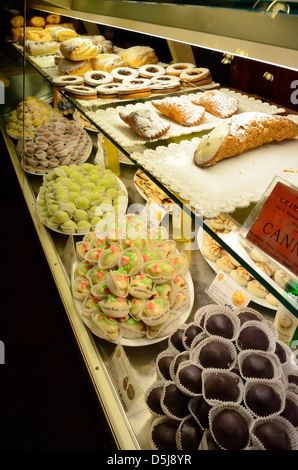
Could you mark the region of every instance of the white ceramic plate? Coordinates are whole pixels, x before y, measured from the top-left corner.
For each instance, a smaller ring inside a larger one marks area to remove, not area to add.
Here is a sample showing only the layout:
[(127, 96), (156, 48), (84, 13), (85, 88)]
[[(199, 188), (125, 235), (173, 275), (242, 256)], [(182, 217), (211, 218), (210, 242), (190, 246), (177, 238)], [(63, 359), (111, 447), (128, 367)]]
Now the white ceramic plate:
[[(132, 338), (121, 338), (120, 345), (127, 346), (135, 347), (144, 346), (148, 346), (162, 341), (169, 336), (164, 336), (159, 338), (149, 338), (145, 337), (130, 339)], [(180, 316), (180, 324), (185, 323), (190, 314), (192, 310), (194, 299), (194, 287), (192, 279), (189, 271), (183, 276), (187, 282), (189, 287), (190, 299), (190, 305), (187, 311)], [(93, 327), (92, 321), (88, 319), (82, 315), (82, 302), (74, 298), (74, 302), (77, 310), (81, 318), (84, 323), (94, 334), (100, 338), (96, 331)], [(76, 262), (73, 267), (72, 276), (72, 284), (73, 282), (75, 269), (79, 262)]]

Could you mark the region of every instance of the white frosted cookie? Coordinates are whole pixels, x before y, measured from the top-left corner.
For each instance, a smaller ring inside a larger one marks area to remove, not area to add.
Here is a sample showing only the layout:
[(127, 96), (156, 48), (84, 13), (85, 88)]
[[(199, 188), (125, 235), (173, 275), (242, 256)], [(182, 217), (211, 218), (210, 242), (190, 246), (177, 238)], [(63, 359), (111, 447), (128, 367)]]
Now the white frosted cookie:
[(216, 261), (216, 264), (218, 268), (227, 273), (231, 273), (231, 271), (235, 269), (235, 265), (231, 262), (229, 257), (228, 255), (224, 255)]
[(89, 71), (84, 74), (84, 80), (87, 85), (94, 86), (98, 86), (102, 84), (109, 83), (113, 82), (113, 78), (111, 74), (109, 72), (101, 71)]
[(139, 69), (139, 75), (145, 78), (153, 78), (159, 76), (165, 75), (166, 71), (164, 67), (160, 65), (156, 64), (148, 64), (141, 66)]
[(57, 86), (76, 85), (80, 85), (84, 83), (84, 81), (83, 77), (79, 76), (71, 75), (61, 75), (63, 76), (54, 77), (53, 80), (53, 85)]
[(249, 281), (250, 282), (252, 280), (252, 276), (250, 275), (246, 269), (240, 266), (230, 272), (230, 277), (241, 286), (246, 287)]
[(118, 82), (123, 82), (123, 80), (129, 78), (127, 79), (137, 78), (139, 75), (139, 73), (137, 69), (135, 69), (128, 67), (116, 67), (110, 72), (114, 80)]

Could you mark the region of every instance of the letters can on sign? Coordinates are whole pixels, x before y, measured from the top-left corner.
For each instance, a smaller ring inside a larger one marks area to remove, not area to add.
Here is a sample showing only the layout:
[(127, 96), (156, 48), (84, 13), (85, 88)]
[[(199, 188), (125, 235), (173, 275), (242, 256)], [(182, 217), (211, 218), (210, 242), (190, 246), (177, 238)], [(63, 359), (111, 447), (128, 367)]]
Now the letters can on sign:
[(265, 253), (285, 267), (295, 275), (298, 275), (298, 190), (279, 181), (275, 186), (267, 198), (258, 216), (247, 232), (246, 238)]

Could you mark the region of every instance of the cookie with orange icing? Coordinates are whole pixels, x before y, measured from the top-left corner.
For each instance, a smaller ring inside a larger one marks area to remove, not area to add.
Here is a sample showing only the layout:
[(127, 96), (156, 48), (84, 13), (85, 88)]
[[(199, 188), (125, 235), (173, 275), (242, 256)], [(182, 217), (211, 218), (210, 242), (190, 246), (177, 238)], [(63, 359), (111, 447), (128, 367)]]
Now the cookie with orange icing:
[(117, 341), (119, 338), (119, 325), (118, 321), (114, 318), (100, 313), (94, 313), (91, 318), (93, 326), (96, 328), (96, 333), (105, 339)]
[(100, 300), (105, 299), (109, 296), (107, 295), (111, 295), (112, 293), (109, 288), (106, 279), (104, 279), (104, 280), (92, 286), (91, 287), (91, 293), (95, 298)]
[(111, 269), (117, 266), (118, 262), (118, 260), (122, 252), (122, 251), (121, 247), (117, 244), (113, 244), (108, 248), (103, 250), (99, 258), (98, 263), (99, 267), (103, 268), (104, 269)]
[(140, 250), (136, 248), (132, 247), (127, 249), (122, 252), (120, 257), (119, 260), (119, 266), (125, 269), (128, 274), (132, 276), (133, 275), (139, 272), (143, 264), (143, 259), (142, 259)]
[(141, 273), (136, 275), (132, 278), (129, 290), (130, 295), (131, 295), (138, 298), (147, 298), (151, 297), (154, 291), (154, 285), (151, 277), (145, 274), (146, 273)]
[(167, 319), (169, 314), (169, 302), (163, 299), (151, 299), (146, 302), (143, 310), (140, 315), (140, 319), (146, 324), (150, 326), (157, 325), (164, 323)]
[(169, 260), (165, 259), (161, 260), (157, 260), (146, 263), (145, 264), (143, 270), (144, 273), (149, 275), (156, 283), (162, 283), (173, 278), (176, 274), (176, 273), (175, 269), (173, 265)]
[(107, 315), (112, 316), (116, 318), (121, 318), (126, 316), (129, 312), (129, 303), (127, 298), (125, 297), (118, 297), (114, 295), (108, 295), (107, 299), (102, 300), (100, 304), (101, 306), (102, 311)]
[(107, 284), (110, 290), (114, 295), (122, 297), (126, 297), (128, 294), (128, 292), (130, 281), (129, 277), (126, 270), (122, 267), (116, 270), (110, 270), (107, 276)]

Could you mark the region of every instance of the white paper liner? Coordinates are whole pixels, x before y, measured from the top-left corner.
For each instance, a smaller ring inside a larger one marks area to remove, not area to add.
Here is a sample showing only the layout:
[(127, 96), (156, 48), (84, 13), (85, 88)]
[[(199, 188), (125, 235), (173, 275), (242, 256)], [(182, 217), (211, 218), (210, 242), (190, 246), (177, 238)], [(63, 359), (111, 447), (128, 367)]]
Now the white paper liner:
[[(244, 403), (246, 406), (255, 417), (258, 418), (262, 417), (262, 418), (266, 417), (268, 418), (281, 413), (283, 411), (285, 404), (285, 389), (282, 382), (277, 380), (254, 379), (250, 379), (245, 382), (243, 397)], [(263, 384), (269, 386), (279, 395), (281, 403), (279, 409), (272, 413), (267, 415), (261, 416), (256, 413), (247, 403), (246, 398), (247, 393), (251, 387), (258, 384)]]
[(121, 297), (127, 297), (129, 292), (130, 280), (128, 276), (127, 282), (127, 286), (125, 289), (120, 288), (117, 284), (117, 280), (115, 272), (116, 271), (110, 270), (107, 275), (106, 281), (109, 289), (114, 295)]
[(175, 350), (177, 353), (178, 354), (174, 357), (169, 369), (170, 376), (173, 382), (174, 381), (176, 380), (176, 376), (178, 369), (178, 368), (181, 363), (181, 361), (188, 361), (189, 359), (189, 351), (179, 352), (175, 349)]
[[(181, 420), (176, 433), (176, 443), (177, 449), (181, 451), (190, 450), (198, 450), (202, 436), (203, 432), (199, 425), (197, 423), (194, 419), (191, 414)], [(198, 432), (198, 443), (196, 448), (189, 448), (189, 446), (186, 450), (183, 446), (182, 438), (183, 428), (184, 424), (188, 421), (196, 427)]]
[[(177, 315), (181, 315), (187, 311), (190, 305), (190, 299), (189, 294), (186, 290), (184, 293), (182, 289), (176, 293), (176, 300), (171, 306), (171, 312)], [(178, 296), (182, 296), (182, 300), (178, 301)]]
[(117, 318), (121, 318), (126, 316), (129, 312), (129, 305), (127, 301), (127, 306), (119, 307), (117, 307), (113, 306), (113, 302), (109, 303), (108, 304), (108, 299), (103, 299), (100, 303), (101, 308), (104, 313), (105, 314), (112, 317)]
[(171, 381), (165, 381), (164, 388), (161, 398), (161, 407), (165, 414), (167, 416), (172, 419), (179, 420), (183, 419), (183, 418), (189, 414), (189, 411), (187, 405), (185, 408), (185, 412), (180, 416), (176, 416), (178, 415), (174, 413), (174, 410), (170, 410), (165, 402), (166, 397), (167, 393), (168, 387), (172, 386), (176, 388), (181, 394), (181, 400), (183, 396), (187, 402), (188, 398), (179, 389), (176, 383)]
[(173, 342), (173, 337), (171, 336), (169, 337), (168, 342), (168, 347), (171, 347), (175, 349), (178, 353), (185, 350), (184, 345), (183, 347), (182, 341), (183, 333), (187, 326), (187, 324), (185, 323), (181, 324), (181, 326), (180, 324), (175, 333), (176, 335), (179, 331), (181, 334), (181, 347), (184, 349), (178, 349)]
[[(197, 325), (197, 323), (193, 321), (193, 322), (188, 323), (188, 325), (185, 329), (184, 334), (182, 339), (182, 343), (183, 343), (185, 349), (188, 350), (192, 349), (192, 345), (194, 344), (195, 340), (199, 335), (203, 333), (202, 329), (201, 327)], [(198, 330), (195, 336), (190, 341), (188, 335), (187, 337), (187, 332), (188, 328), (192, 329), (190, 328), (193, 327)], [(204, 339), (206, 336), (204, 332), (204, 334)]]
[(80, 301), (83, 301), (89, 294), (90, 296), (90, 288), (87, 286), (90, 286), (89, 281), (84, 277), (77, 277), (74, 281), (72, 288), (73, 297)]
[(92, 332), (97, 336), (108, 341), (109, 342), (116, 343), (116, 344), (120, 343), (121, 339), (121, 330), (119, 330), (119, 334), (118, 338), (115, 338), (99, 325), (97, 323), (96, 324), (92, 318), (90, 324), (89, 322), (89, 327)]
[[(86, 276), (89, 280), (92, 287), (93, 286), (101, 282), (106, 279), (107, 273), (108, 271), (103, 270), (98, 266), (91, 268), (86, 275)], [(97, 271), (98, 275), (95, 274)]]
[[(294, 390), (288, 389), (285, 392), (285, 406), (286, 408), (286, 404), (287, 398), (297, 404), (295, 405), (298, 406), (298, 394), (293, 391)], [(297, 430), (298, 433), (298, 426), (295, 426), (295, 424), (291, 422), (291, 420), (284, 416), (283, 417), (292, 423), (290, 424), (294, 424), (293, 425)], [(284, 408), (283, 413), (285, 410)]]
[[(239, 375), (229, 370), (225, 371), (221, 369), (203, 369), (202, 376), (202, 393), (205, 400), (209, 405), (213, 406), (232, 402), (236, 404), (240, 404), (243, 398), (244, 388), (244, 383)], [(214, 374), (223, 374), (227, 376), (237, 380), (237, 384), (239, 392), (238, 396), (236, 400), (223, 400), (214, 398), (210, 398), (206, 396), (205, 384), (207, 379)]]
[[(292, 366), (287, 366), (283, 367), (283, 369), (285, 373), (287, 381), (287, 385), (288, 389), (289, 390), (298, 395), (298, 368), (291, 365)], [(291, 376), (292, 376), (296, 377), (297, 383), (294, 383), (289, 380), (291, 380)]]
[[(250, 307), (239, 307), (235, 312), (235, 313), (238, 317), (241, 313), (245, 312), (249, 312), (256, 316), (260, 321), (260, 322), (264, 322), (265, 320), (262, 314), (255, 309)], [(256, 319), (255, 321), (257, 321)]]
[[(204, 450), (202, 451), (210, 450), (208, 446), (207, 436), (209, 435), (211, 436), (213, 440), (213, 437), (209, 429), (205, 430), (203, 435), (201, 441), (199, 448), (199, 450)], [(215, 441), (215, 445), (217, 446), (217, 444)], [(220, 449), (215, 449), (218, 450)]]
[[(268, 359), (271, 363), (273, 368), (273, 375), (272, 380), (275, 379), (280, 379), (283, 375), (283, 370), (279, 360), (275, 354), (273, 353), (268, 352), (260, 350), (253, 350), (247, 349), (249, 350), (244, 350), (238, 353), (238, 361), (239, 371), (241, 375), (245, 380), (254, 379), (259, 378), (257, 377), (249, 377), (244, 374), (242, 367), (243, 361), (248, 357), (252, 355), (252, 354), (264, 357)], [(267, 377), (262, 377), (265, 378)]]
[(162, 416), (162, 417), (155, 418), (151, 424), (149, 435), (149, 440), (151, 449), (154, 450), (168, 450), (166, 449), (159, 449), (155, 443), (154, 443), (152, 434), (154, 427), (158, 425), (160, 423), (169, 422), (171, 423), (178, 428), (179, 423), (177, 420), (173, 419), (170, 418), (166, 416)]
[(171, 280), (157, 286), (169, 285), (170, 289), (168, 292), (168, 296), (163, 293), (159, 294), (157, 290), (155, 285), (155, 290), (154, 294), (155, 298), (160, 298), (168, 300), (170, 306), (171, 308), (175, 300), (177, 292), (173, 281)]
[(154, 295), (155, 293), (154, 284), (152, 281), (151, 289), (145, 286), (147, 285), (141, 283), (137, 285), (132, 284), (135, 279), (136, 275), (132, 276), (129, 288), (128, 289), (130, 295), (137, 298), (147, 299)]
[(99, 300), (103, 300), (108, 298), (108, 295), (112, 295), (112, 293), (109, 289), (107, 284), (107, 280), (105, 278), (104, 280), (96, 284), (91, 286), (91, 293), (95, 298)]
[(189, 404), (189, 408), (190, 412), (194, 419), (196, 421), (203, 431), (207, 430), (208, 429), (209, 430), (209, 419), (208, 422), (208, 426), (206, 427), (205, 427), (203, 422), (198, 417), (195, 412), (198, 400), (204, 400), (205, 404), (206, 407), (209, 408), (210, 411), (211, 407), (205, 400), (202, 394), (201, 396), (194, 397), (190, 399)]
[(86, 254), (85, 255), (85, 259), (90, 262), (93, 266), (97, 266), (99, 258), (103, 250), (102, 249), (94, 248), (90, 248)]
[[(285, 361), (281, 361), (283, 367), (287, 366), (290, 364), (292, 357), (293, 353), (291, 349), (288, 345), (281, 341), (280, 340), (276, 340), (276, 346), (279, 345), (285, 353), (286, 357), (286, 359)], [(276, 351), (275, 349), (275, 352), (277, 355)]]
[(273, 333), (271, 328), (269, 328), (267, 324), (262, 322), (252, 320), (248, 321), (247, 321), (240, 327), (239, 332), (238, 339), (237, 337), (236, 343), (238, 350), (241, 352), (242, 348), (239, 342), (239, 337), (241, 333), (244, 329), (252, 326), (257, 328), (264, 332), (268, 337), (269, 343), (267, 350), (267, 352), (273, 352), (275, 351), (276, 341), (275, 334)]
[[(134, 298), (130, 298), (132, 299), (129, 299), (129, 306), (130, 310), (129, 311), (131, 316), (137, 320), (140, 320), (139, 316), (143, 309), (145, 304), (145, 299)], [(137, 313), (135, 308), (133, 308), (134, 301), (137, 301), (139, 305), (140, 303), (141, 305), (139, 313), (138, 311)]]
[(240, 322), (238, 317), (232, 312), (227, 308), (222, 307), (221, 309), (219, 308), (220, 309), (215, 308), (214, 311), (212, 311), (206, 312), (204, 320), (204, 330), (208, 335), (215, 336), (221, 336), (214, 333), (209, 333), (208, 329), (206, 328), (208, 320), (214, 315), (220, 314), (222, 315), (226, 315), (228, 319), (232, 322), (233, 326), (233, 333), (231, 338), (226, 338), (232, 341), (236, 340), (238, 336), (239, 331), (240, 327)]
[(222, 308), (223, 307), (217, 304), (213, 303), (201, 307), (195, 312), (194, 317), (194, 322), (203, 327), (201, 328), (204, 328), (204, 324), (205, 316), (206, 313), (214, 311), (215, 312), (220, 311)]
[(152, 339), (157, 338), (166, 337), (173, 333), (176, 329), (179, 323), (179, 317), (174, 315), (170, 313), (167, 320), (161, 325), (157, 328), (155, 327), (157, 326), (148, 326), (147, 333), (147, 337)]
[[(153, 390), (156, 388), (161, 388), (163, 391), (164, 384), (165, 382), (162, 378), (161, 380), (157, 380), (151, 384), (144, 394), (144, 400), (147, 405), (150, 412), (153, 416), (158, 417), (164, 416), (164, 414), (162, 410), (160, 408), (160, 413), (158, 413), (153, 409), (149, 406), (148, 399), (148, 398)], [(160, 406), (160, 402), (159, 400), (159, 404)]]
[(92, 306), (92, 303), (90, 308), (90, 301), (92, 301), (94, 299), (92, 295), (89, 295), (84, 299), (82, 307), (82, 315), (86, 318), (90, 320), (91, 320), (91, 318), (93, 313), (97, 313), (100, 311), (98, 307), (94, 301), (94, 306)]
[[(227, 403), (223, 405), (217, 405), (213, 407), (212, 408), (209, 413), (210, 427), (210, 431), (213, 437), (216, 442), (221, 448), (226, 450), (218, 441), (216, 438), (212, 429), (212, 422), (216, 415), (222, 411), (227, 409), (236, 411), (238, 413), (246, 420), (248, 427), (249, 430), (252, 422), (253, 422), (253, 418), (249, 411), (247, 410), (242, 406), (238, 404)], [(248, 436), (248, 440), (246, 444), (241, 450), (243, 450), (249, 447), (250, 443), (250, 436)]]
[[(120, 245), (116, 243), (110, 246), (110, 247), (103, 250), (98, 261), (99, 268), (100, 267), (107, 270), (115, 268), (118, 266), (118, 262), (121, 255), (123, 251), (120, 247)], [(117, 247), (121, 249), (118, 251), (117, 250), (117, 255), (107, 264), (105, 263), (104, 259), (106, 255), (112, 248), (113, 247)]]
[(143, 325), (144, 328), (142, 329), (134, 329), (134, 327), (130, 326), (125, 323), (121, 321), (119, 323), (119, 327), (124, 338), (131, 338), (131, 339), (135, 338), (139, 338), (145, 336), (146, 336), (146, 326), (142, 323), (144, 322), (138, 321), (139, 326), (140, 325)]
[(162, 351), (157, 355), (155, 363), (156, 363), (156, 369), (158, 378), (164, 380), (171, 380), (170, 371), (170, 361), (168, 370), (165, 375), (165, 373), (163, 373), (159, 366), (159, 361), (163, 359), (161, 358), (167, 357), (171, 358), (171, 362), (177, 354), (176, 350), (172, 348), (166, 348), (168, 349)]
[[(235, 347), (232, 341), (222, 338), (218, 336), (209, 336), (203, 340), (190, 351), (190, 358), (195, 364), (200, 365), (202, 368), (207, 369), (201, 363), (199, 358), (202, 348), (206, 345), (212, 342), (218, 342), (222, 344), (227, 348), (230, 353), (231, 357), (231, 361), (229, 365), (225, 369), (223, 368), (220, 370), (232, 370), (236, 364), (237, 358), (237, 352)], [(210, 369), (218, 369), (218, 365), (213, 367), (210, 367)]]
[[(118, 260), (118, 263), (119, 267), (122, 267), (127, 271), (128, 275), (132, 276), (139, 272), (142, 268), (143, 264), (143, 258), (142, 258), (140, 250), (136, 248), (132, 247), (122, 251), (121, 255)], [(127, 255), (127, 253), (134, 253), (136, 256), (136, 262), (134, 262), (134, 265), (130, 268), (128, 268), (126, 264), (124, 262), (123, 257)]]
[(189, 389), (184, 385), (181, 383), (180, 374), (183, 370), (184, 369), (190, 367), (188, 366), (193, 366), (200, 371), (202, 378), (203, 369), (197, 365), (192, 363), (190, 360), (186, 360), (179, 364), (175, 377), (175, 382), (178, 388), (187, 396), (192, 397), (196, 397), (202, 394), (202, 387), (196, 392)]
[(251, 425), (250, 431), (251, 435), (252, 444), (260, 447), (261, 449), (266, 450), (264, 446), (260, 440), (259, 440), (255, 434), (258, 425), (265, 422), (275, 422), (280, 424), (284, 426), (289, 435), (290, 440), (291, 442), (292, 450), (298, 450), (298, 436), (296, 428), (287, 420), (281, 416), (276, 416), (268, 418), (260, 418), (254, 421)]
[(183, 276), (189, 269), (189, 263), (187, 255), (184, 253), (177, 253), (168, 257), (168, 258), (173, 264), (175, 268), (176, 274)]

